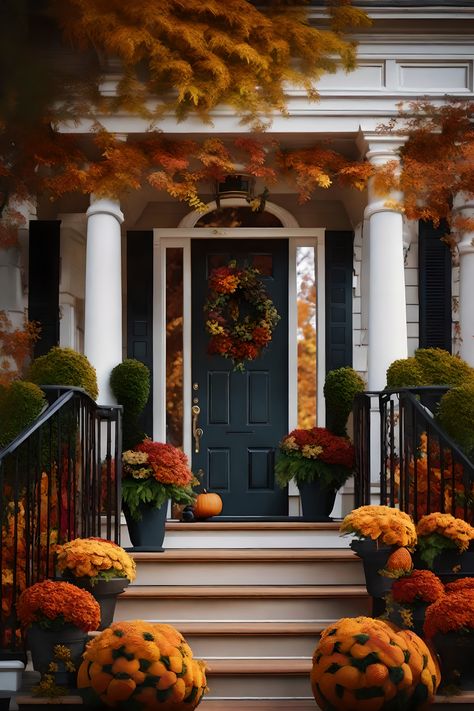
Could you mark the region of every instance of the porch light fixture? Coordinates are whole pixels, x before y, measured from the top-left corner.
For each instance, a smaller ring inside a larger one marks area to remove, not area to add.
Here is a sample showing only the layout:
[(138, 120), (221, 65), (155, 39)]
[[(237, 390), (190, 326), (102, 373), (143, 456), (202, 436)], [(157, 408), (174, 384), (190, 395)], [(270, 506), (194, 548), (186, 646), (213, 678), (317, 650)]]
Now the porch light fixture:
[(232, 198), (243, 198), (249, 203), (253, 200), (254, 196), (255, 179), (252, 175), (245, 173), (234, 173), (225, 176), (224, 180), (215, 180), (215, 201), (218, 209), (221, 205), (221, 200)]

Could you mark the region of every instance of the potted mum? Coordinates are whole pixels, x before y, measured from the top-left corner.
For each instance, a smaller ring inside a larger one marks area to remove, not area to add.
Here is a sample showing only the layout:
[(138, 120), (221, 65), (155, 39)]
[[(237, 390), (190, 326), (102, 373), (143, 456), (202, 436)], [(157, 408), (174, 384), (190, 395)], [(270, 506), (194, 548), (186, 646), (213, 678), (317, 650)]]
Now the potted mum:
[(474, 649), (474, 589), (469, 577), (461, 580), (454, 581), (445, 586), (446, 594), (426, 609), (424, 628), (425, 637), (432, 642), (439, 656), (442, 676), (443, 686), (456, 686), (462, 689), (474, 689), (474, 667), (473, 663)]
[(350, 545), (353, 550), (363, 561), (367, 591), (375, 598), (381, 599), (391, 588), (393, 580), (384, 574), (390, 556), (399, 548), (414, 549), (417, 539), (415, 524), (409, 515), (397, 509), (381, 505), (364, 505), (350, 512), (343, 520), (339, 530), (342, 535), (352, 534), (354, 537)]
[(427, 607), (435, 602), (446, 593), (442, 582), (434, 573), (428, 570), (421, 570), (413, 569), (409, 575), (402, 576), (393, 582), (391, 592), (387, 596), (387, 607), (389, 619), (392, 619), (392, 609), (397, 618), (392, 620), (397, 624), (414, 630), (419, 636), (423, 636), (423, 626)]
[(286, 486), (291, 480), (295, 481), (300, 493), (304, 518), (311, 520), (327, 519), (333, 507), (336, 493), (352, 474), (354, 459), (354, 449), (349, 438), (335, 435), (325, 428), (314, 427), (309, 429), (294, 429), (280, 442), (279, 453), (275, 468), (276, 480), (281, 487)]
[(111, 541), (99, 538), (78, 538), (56, 547), (57, 565), (58, 572), (67, 580), (80, 587), (89, 591), (99, 603), (101, 611), (101, 624), (99, 629), (104, 629), (112, 623), (114, 614), (117, 597), (136, 576), (136, 564), (132, 557), (123, 548)]
[(146, 439), (131, 450), (125, 451), (122, 456), (122, 505), (134, 550), (162, 551), (168, 500), (183, 504), (192, 504), (195, 498), (192, 488), (194, 480), (186, 455), (180, 450), (172, 445)]
[(447, 580), (473, 574), (473, 570), (469, 571), (463, 569), (464, 557), (474, 539), (474, 527), (467, 522), (448, 513), (435, 512), (424, 516), (417, 523), (418, 544), (417, 545), (418, 567), (426, 567), (435, 571), (438, 575)]
[[(26, 588), (21, 594), (17, 603), (17, 614), (22, 627), (26, 632), (26, 643), (31, 652), (34, 669), (43, 675), (49, 672), (49, 666), (55, 657), (54, 648), (58, 645), (62, 645), (70, 649), (70, 661), (78, 668), (89, 632), (97, 629), (100, 622), (100, 607), (94, 597), (87, 591), (65, 581), (44, 580)], [(67, 669), (58, 669), (59, 673), (67, 672)]]

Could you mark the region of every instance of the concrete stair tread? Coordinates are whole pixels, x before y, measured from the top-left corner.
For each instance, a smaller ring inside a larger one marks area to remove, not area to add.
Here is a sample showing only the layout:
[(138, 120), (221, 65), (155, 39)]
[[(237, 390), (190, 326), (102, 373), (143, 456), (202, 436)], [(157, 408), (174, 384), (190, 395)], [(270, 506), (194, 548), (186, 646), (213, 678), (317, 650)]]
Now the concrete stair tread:
[(264, 549), (253, 548), (237, 549), (215, 548), (190, 549), (169, 549), (162, 552), (132, 552), (133, 557), (137, 563), (146, 564), (165, 562), (237, 562), (241, 561), (274, 562), (288, 561), (293, 562), (319, 561), (326, 562), (361, 562), (351, 548), (331, 548), (313, 549), (309, 548), (279, 549), (268, 548)]
[(145, 598), (154, 598), (158, 599), (169, 598), (238, 598), (295, 598), (340, 597), (348, 598), (368, 596), (365, 585), (296, 585), (292, 586), (282, 585), (246, 585), (220, 586), (216, 585), (210, 586), (198, 585), (194, 586), (138, 585), (133, 585), (127, 588), (120, 595), (120, 599)]
[(207, 673), (210, 677), (221, 675), (250, 675), (254, 676), (267, 675), (289, 676), (294, 675), (309, 675), (312, 665), (312, 660), (309, 658), (279, 658), (232, 658), (212, 659), (206, 660)]
[(181, 622), (177, 621), (171, 623), (184, 635), (198, 635), (213, 636), (228, 635), (251, 636), (259, 635), (278, 636), (303, 635), (313, 637), (317, 636), (334, 621), (332, 620), (310, 621), (281, 621), (243, 621), (239, 622), (233, 621), (225, 621)]

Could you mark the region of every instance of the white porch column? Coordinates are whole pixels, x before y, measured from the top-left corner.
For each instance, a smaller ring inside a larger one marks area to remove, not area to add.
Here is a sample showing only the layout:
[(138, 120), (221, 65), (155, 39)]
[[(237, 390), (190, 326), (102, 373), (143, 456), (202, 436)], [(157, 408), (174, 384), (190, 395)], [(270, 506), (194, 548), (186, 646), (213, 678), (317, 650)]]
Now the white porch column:
[[(18, 228), (18, 242), (7, 247), (0, 247), (0, 310), (5, 311), (14, 329), (22, 327), (25, 315), (26, 300), (24, 295), (22, 271), (24, 267), (22, 256), (22, 244), (25, 240), (24, 235), (28, 233), (28, 221), (35, 218), (34, 206), (31, 201), (18, 202), (12, 201), (11, 210), (20, 213), (24, 221)], [(4, 217), (8, 219), (8, 206), (4, 213)]]
[[(459, 258), (459, 285), (460, 289), (459, 298), (460, 352), (460, 356), (474, 367), (474, 229), (466, 231), (459, 231), (457, 235)], [(455, 197), (453, 211), (463, 218), (474, 219), (474, 198), (462, 193)]]
[[(407, 333), (404, 265), (404, 249), (403, 218), (401, 212), (393, 203), (399, 195), (381, 195), (374, 192), (372, 181), (369, 187), (369, 200), (365, 212), (365, 217), (369, 223), (370, 258), (369, 275), (369, 303), (368, 385), (370, 390), (381, 390), (386, 386), (386, 370), (394, 360), (407, 357)], [(401, 145), (400, 138), (396, 140), (381, 136), (368, 138), (369, 148), (367, 156), (373, 165), (380, 166), (397, 159), (396, 149)]]
[(98, 403), (102, 405), (116, 404), (110, 388), (109, 379), (112, 368), (122, 361), (122, 295), (121, 272), (121, 224), (124, 218), (117, 201), (105, 198), (96, 199), (92, 196), (90, 206), (87, 211), (87, 233), (86, 264), (84, 346), (85, 354), (96, 369), (99, 390)]

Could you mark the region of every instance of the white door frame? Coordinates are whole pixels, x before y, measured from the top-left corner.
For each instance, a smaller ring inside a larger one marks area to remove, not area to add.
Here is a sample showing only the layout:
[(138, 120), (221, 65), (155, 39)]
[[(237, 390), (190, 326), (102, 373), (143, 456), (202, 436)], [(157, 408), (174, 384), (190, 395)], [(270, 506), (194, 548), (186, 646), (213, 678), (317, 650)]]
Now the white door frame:
[(191, 239), (288, 239), (289, 247), (288, 330), (289, 336), (288, 389), (288, 432), (297, 426), (297, 345), (296, 256), (297, 246), (314, 246), (316, 255), (317, 303), (317, 420), (318, 426), (325, 426), (325, 412), (323, 392), (325, 376), (325, 228), (282, 227), (274, 228), (203, 228), (179, 227), (179, 228), (154, 228), (153, 364), (153, 438), (158, 441), (166, 442), (166, 359), (165, 298), (166, 294), (165, 261), (166, 248), (183, 248), (183, 448), (190, 461), (192, 452), (191, 429), (192, 386), (191, 381)]

